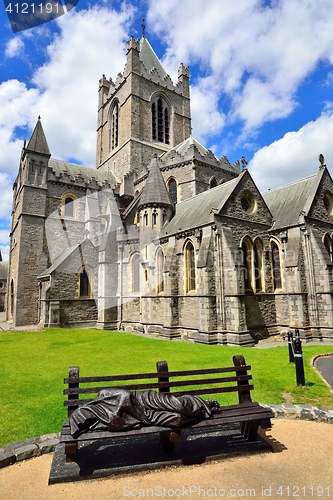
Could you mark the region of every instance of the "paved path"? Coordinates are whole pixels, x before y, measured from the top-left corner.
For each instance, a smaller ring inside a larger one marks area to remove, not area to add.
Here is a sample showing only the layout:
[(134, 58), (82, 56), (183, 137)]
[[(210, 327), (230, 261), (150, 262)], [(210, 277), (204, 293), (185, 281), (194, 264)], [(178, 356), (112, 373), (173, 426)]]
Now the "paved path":
[(0, 470), (0, 500), (120, 500), (128, 498), (170, 499), (233, 498), (248, 498), (282, 500), (296, 498), (301, 499), (333, 499), (333, 424), (297, 420), (273, 419), (274, 427), (267, 433), (274, 442), (275, 453), (257, 454), (230, 458), (199, 465), (185, 466), (91, 481), (86, 481), (48, 486), (48, 477), (52, 460), (52, 454), (41, 456)]
[(333, 355), (331, 356), (326, 356), (318, 357), (315, 362), (315, 366), (318, 371), (321, 372), (322, 377), (327, 381), (333, 391)]

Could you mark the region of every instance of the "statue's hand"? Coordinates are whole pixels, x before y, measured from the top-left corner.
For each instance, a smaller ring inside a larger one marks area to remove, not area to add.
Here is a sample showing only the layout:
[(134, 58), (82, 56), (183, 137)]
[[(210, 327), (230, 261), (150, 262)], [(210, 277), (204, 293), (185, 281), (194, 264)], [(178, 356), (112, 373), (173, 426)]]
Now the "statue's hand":
[(219, 403), (215, 400), (206, 400), (206, 402), (208, 405), (212, 413), (218, 413), (220, 411), (220, 407)]

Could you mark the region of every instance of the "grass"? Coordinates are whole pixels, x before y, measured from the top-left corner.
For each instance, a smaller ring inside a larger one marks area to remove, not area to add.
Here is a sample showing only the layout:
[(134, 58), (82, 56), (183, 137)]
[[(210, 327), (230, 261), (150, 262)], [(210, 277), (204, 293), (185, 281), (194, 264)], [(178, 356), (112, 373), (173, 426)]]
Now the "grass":
[[(287, 401), (297, 404), (308, 404), (328, 409), (333, 409), (333, 397), (326, 385), (312, 368), (310, 362), (314, 355), (332, 352), (332, 346), (303, 346), (306, 387), (296, 387), (295, 366), (289, 363), (288, 350), (286, 346), (264, 349), (238, 348), (226, 346), (211, 346), (189, 343), (173, 342), (151, 339), (120, 332), (74, 329), (49, 329), (41, 332), (0, 332), (0, 376), (1, 398), (0, 427), (0, 446), (7, 443), (31, 437), (59, 431), (67, 415), (63, 404), (63, 379), (68, 373), (69, 366), (80, 365), (80, 376), (87, 376), (154, 371), (156, 360), (168, 360), (170, 370), (225, 366), (232, 366), (232, 356), (236, 354), (244, 354), (247, 364), (251, 364), (254, 384), (253, 400), (263, 403), (280, 404)], [(231, 394), (227, 396), (221, 395), (217, 398), (222, 403), (236, 403), (235, 395)]]

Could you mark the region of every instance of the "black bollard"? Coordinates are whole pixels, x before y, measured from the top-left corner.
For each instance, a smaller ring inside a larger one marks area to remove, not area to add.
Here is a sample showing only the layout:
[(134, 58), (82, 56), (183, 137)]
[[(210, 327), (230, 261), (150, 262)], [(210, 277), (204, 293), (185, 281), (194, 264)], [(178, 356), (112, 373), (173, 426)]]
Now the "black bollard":
[(304, 366), (303, 362), (302, 351), (302, 343), (300, 337), (298, 328), (294, 330), (296, 335), (294, 342), (294, 355), (295, 359), (296, 375), (296, 379), (297, 385), (301, 385), (304, 386), (305, 384)]
[(288, 331), (288, 339), (289, 357), (289, 362), (292, 363), (295, 361), (294, 358), (293, 340), (293, 336), (292, 332)]

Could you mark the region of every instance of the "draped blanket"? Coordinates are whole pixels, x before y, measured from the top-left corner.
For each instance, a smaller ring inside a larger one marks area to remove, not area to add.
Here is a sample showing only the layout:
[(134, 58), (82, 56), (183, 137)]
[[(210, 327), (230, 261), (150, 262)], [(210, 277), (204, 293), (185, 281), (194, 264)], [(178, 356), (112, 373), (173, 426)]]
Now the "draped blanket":
[(83, 432), (95, 430), (107, 429), (111, 431), (119, 431), (139, 428), (143, 426), (152, 426), (181, 427), (202, 419), (210, 417), (213, 412), (218, 411), (219, 407), (218, 402), (211, 400), (205, 401), (197, 396), (187, 395), (176, 397), (169, 393), (160, 393), (150, 390), (135, 392), (131, 392), (125, 389), (116, 388), (101, 390), (96, 398), (75, 410), (69, 418), (71, 436), (76, 437)]

